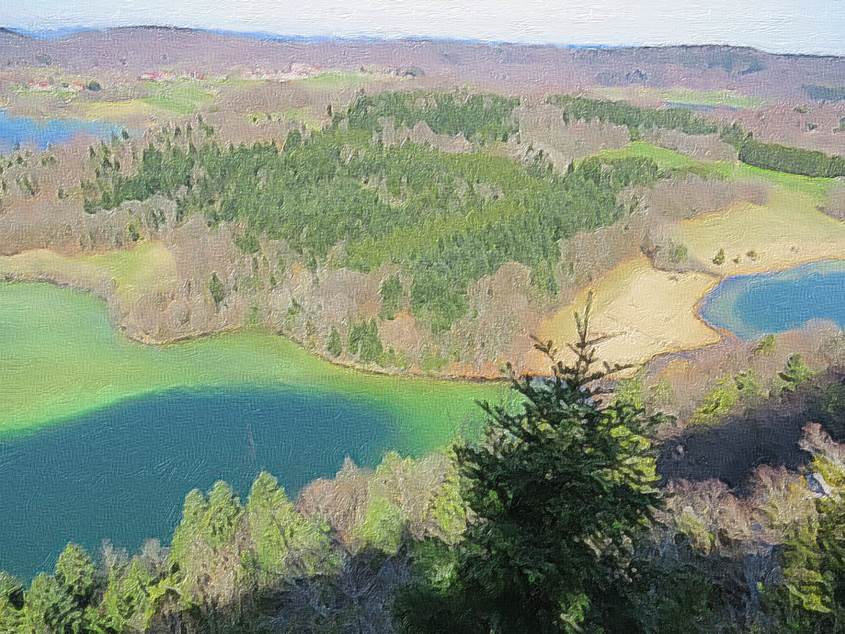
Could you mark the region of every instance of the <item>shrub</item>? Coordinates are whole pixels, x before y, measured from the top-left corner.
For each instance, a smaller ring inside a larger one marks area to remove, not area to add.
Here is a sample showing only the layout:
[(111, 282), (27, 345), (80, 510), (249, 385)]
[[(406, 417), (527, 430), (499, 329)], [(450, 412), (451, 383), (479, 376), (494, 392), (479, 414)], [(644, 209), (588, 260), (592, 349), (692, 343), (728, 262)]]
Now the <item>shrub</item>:
[(208, 288), (213, 301), (218, 308), (220, 304), (225, 298), (225, 288), (223, 283), (215, 272), (213, 272), (208, 284)]

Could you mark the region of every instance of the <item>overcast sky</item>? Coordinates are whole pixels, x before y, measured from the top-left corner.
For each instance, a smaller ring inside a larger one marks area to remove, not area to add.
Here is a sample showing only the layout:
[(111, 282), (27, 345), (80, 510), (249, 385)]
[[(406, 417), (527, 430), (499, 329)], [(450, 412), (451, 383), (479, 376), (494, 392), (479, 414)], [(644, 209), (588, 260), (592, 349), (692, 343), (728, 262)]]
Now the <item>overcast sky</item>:
[(797, 52), (845, 55), (845, 0), (483, 0), (285, 0), (0, 0), (0, 25), (31, 30), (85, 26), (102, 27), (119, 25), (154, 24), (308, 36), (412, 36), (564, 44), (644, 45), (713, 43), (747, 45), (778, 52)]

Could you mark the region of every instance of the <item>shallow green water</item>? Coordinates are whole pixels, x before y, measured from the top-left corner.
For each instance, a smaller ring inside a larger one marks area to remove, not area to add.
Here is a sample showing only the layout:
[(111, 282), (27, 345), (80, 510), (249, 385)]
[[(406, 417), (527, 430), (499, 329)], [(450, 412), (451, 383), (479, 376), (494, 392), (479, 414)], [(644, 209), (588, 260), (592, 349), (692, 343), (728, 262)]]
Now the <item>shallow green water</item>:
[(380, 376), (337, 367), (312, 355), (286, 339), (261, 331), (248, 331), (214, 336), (187, 342), (158, 347), (134, 343), (117, 333), (109, 322), (104, 303), (92, 295), (44, 284), (0, 284), (0, 411), (0, 436), (43, 427), (139, 395), (179, 388), (250, 386), (268, 388), (299, 388), (314, 394), (330, 393), (363, 400), (388, 408), (396, 417), (396, 426), (402, 433), (417, 439), (420, 451), (446, 442), (460, 425), (476, 413), (474, 398), (495, 399), (504, 392), (501, 385)]
[(457, 434), (473, 435), (481, 419), (476, 398), (499, 402), (507, 397), (506, 386), (378, 376), (340, 368), (315, 358), (287, 340), (261, 331), (227, 334), (160, 348), (130, 342), (112, 329), (103, 303), (91, 295), (42, 284), (0, 284), (0, 483), (0, 567), (25, 578), (50, 567), (65, 544), (71, 540), (95, 551), (104, 538), (133, 551), (149, 536), (166, 540), (177, 523), (183, 497), (192, 488), (208, 489), (218, 478), (228, 480), (243, 494), (262, 468), (275, 473), (292, 495), (313, 478), (333, 475), (347, 455), (361, 465), (376, 465), (389, 449), (416, 456), (448, 443)]

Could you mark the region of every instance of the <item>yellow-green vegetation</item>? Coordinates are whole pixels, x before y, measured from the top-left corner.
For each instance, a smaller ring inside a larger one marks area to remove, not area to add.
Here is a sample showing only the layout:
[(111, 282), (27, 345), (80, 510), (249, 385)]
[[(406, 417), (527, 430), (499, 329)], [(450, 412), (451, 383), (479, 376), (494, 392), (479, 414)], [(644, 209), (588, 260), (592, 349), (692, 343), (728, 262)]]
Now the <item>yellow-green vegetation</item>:
[(621, 100), (630, 99), (637, 100), (660, 101), (674, 105), (683, 106), (724, 107), (739, 109), (749, 109), (758, 108), (766, 104), (764, 99), (743, 94), (733, 90), (697, 90), (680, 87), (675, 88), (661, 89), (642, 87), (630, 88), (614, 87), (594, 88), (592, 92), (606, 99)]
[(762, 391), (758, 378), (752, 373), (747, 371), (738, 373), (734, 376), (723, 377), (716, 384), (705, 396), (702, 402), (692, 415), (690, 423), (694, 425), (710, 425), (719, 423), (741, 402), (747, 402), (762, 395)]
[(685, 508), (675, 519), (676, 527), (678, 531), (686, 536), (690, 541), (691, 546), (696, 550), (702, 553), (709, 554), (713, 548), (716, 541), (715, 536), (708, 528), (704, 521), (694, 512), (692, 508)]
[(694, 159), (684, 154), (643, 141), (634, 141), (624, 147), (620, 148), (602, 150), (596, 156), (609, 160), (616, 160), (626, 158), (636, 158), (649, 159), (655, 162), (661, 170), (688, 170), (705, 174), (711, 171), (717, 163), (710, 163)]
[(158, 109), (138, 98), (122, 100), (108, 100), (84, 102), (76, 102), (75, 113), (82, 118), (94, 120), (124, 121), (142, 118), (148, 118), (160, 113)]
[(143, 81), (138, 84), (138, 90), (144, 95), (124, 99), (74, 100), (73, 111), (82, 118), (98, 120), (120, 121), (154, 117), (162, 115), (186, 115), (194, 113), (212, 103), (219, 89), (228, 85), (230, 80), (221, 81), (178, 79), (163, 81)]
[(307, 88), (320, 91), (331, 91), (358, 87), (370, 82), (377, 81), (384, 81), (388, 79), (396, 80), (396, 78), (390, 78), (369, 73), (352, 71), (329, 71), (319, 73), (312, 76), (293, 81), (298, 84)]
[(176, 281), (176, 265), (172, 255), (160, 242), (146, 242), (134, 248), (110, 251), (102, 254), (71, 256), (64, 256), (46, 249), (32, 250), (11, 256), (0, 257), (0, 277), (27, 280), (47, 280), (78, 287), (106, 290), (113, 283), (118, 298), (131, 301), (149, 292), (172, 287)]
[[(469, 420), (477, 418), (476, 397), (498, 401), (502, 386), (370, 375), (338, 367), (317, 359), (288, 340), (258, 329), (229, 333), (161, 347), (146, 346), (129, 341), (113, 329), (102, 301), (88, 294), (41, 284), (0, 284), (0, 349), (4, 350), (0, 362), (0, 403), (0, 434), (23, 431), (49, 424), (135, 396), (180, 387), (220, 387), (241, 385), (287, 389), (307, 389), (312, 394), (334, 393), (366, 401), (395, 413), (399, 437), (424, 451), (448, 442)], [(122, 262), (112, 268), (129, 280), (139, 280), (139, 267)]]
[(160, 82), (145, 82), (145, 88), (149, 95), (140, 99), (143, 103), (154, 108), (182, 115), (192, 114), (213, 100), (214, 94), (201, 83), (195, 81), (181, 80)]

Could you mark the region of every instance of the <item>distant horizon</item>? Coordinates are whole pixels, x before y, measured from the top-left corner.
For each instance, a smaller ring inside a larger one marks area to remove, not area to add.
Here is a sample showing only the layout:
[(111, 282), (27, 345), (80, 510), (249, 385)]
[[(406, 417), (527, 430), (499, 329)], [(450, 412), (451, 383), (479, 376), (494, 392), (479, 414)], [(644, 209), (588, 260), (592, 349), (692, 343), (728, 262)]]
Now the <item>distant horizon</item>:
[(450, 0), (357, 0), (354, 4), (337, 0), (311, 0), (306, 4), (285, 0), (231, 0), (213, 5), (203, 0), (97, 0), (69, 4), (64, 0), (27, 0), (4, 9), (2, 20), (10, 30), (33, 33), (91, 30), (159, 24), (206, 31), (283, 37), (355, 39), (422, 39), (578, 47), (652, 47), (704, 45), (750, 47), (771, 53), (825, 56), (845, 56), (845, 0), (744, 0), (601, 0), (561, 0), (552, 4), (544, 0), (467, 0), (461, 4)]
[(316, 34), (312, 35), (266, 31), (246, 31), (217, 28), (182, 26), (171, 24), (139, 23), (108, 26), (82, 25), (35, 29), (0, 25), (0, 29), (28, 38), (47, 41), (54, 41), (84, 33), (103, 33), (114, 30), (149, 29), (205, 33), (217, 35), (269, 41), (293, 41), (311, 43), (331, 41), (348, 42), (435, 42), (500, 46), (548, 47), (563, 49), (593, 49), (606, 50), (672, 48), (704, 48), (708, 47), (749, 49), (768, 54), (792, 57), (844, 58), (845, 53), (820, 53), (781, 51), (743, 44), (712, 42), (691, 43), (677, 42), (658, 44), (646, 44), (628, 43), (610, 44), (598, 42), (593, 43), (535, 42), (440, 36), (416, 35), (397, 35), (337, 34)]

